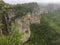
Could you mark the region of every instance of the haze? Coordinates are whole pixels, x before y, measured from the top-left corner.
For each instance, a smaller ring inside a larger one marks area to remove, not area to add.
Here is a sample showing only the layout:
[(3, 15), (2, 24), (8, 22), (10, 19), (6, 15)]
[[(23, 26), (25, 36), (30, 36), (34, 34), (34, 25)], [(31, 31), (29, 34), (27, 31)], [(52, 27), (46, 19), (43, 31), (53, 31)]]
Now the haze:
[(35, 2), (40, 3), (60, 3), (60, 0), (3, 0), (7, 3), (12, 4), (23, 3)]

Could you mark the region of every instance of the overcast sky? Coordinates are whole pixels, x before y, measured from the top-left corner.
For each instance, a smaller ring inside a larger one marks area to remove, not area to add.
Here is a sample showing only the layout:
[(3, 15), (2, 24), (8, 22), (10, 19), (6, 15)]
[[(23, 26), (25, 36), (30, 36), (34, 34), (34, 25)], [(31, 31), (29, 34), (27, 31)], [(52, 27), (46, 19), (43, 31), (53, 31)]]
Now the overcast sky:
[(35, 2), (42, 3), (60, 3), (60, 0), (3, 0), (6, 2), (12, 4), (23, 3)]

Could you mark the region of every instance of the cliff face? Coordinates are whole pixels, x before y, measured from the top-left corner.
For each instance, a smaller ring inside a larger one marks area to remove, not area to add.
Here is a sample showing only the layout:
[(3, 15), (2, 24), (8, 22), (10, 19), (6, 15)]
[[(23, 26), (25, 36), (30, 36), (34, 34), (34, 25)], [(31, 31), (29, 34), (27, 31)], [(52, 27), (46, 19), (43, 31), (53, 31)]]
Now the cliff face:
[(8, 12), (7, 12), (9, 19), (9, 21), (12, 21), (12, 18), (16, 17), (15, 16), (14, 12), (12, 8), (8, 9)]
[(30, 14), (30, 12), (26, 14), (27, 15), (20, 17), (22, 18), (17, 18), (16, 21), (17, 22), (19, 26), (18, 25), (19, 31), (25, 33), (22, 35), (22, 39), (21, 39), (23, 43), (27, 41), (29, 38), (31, 34), (30, 28), (30, 24), (32, 24), (37, 23), (35, 24), (40, 23), (40, 8), (38, 8), (34, 7), (32, 12)]
[(9, 30), (10, 26), (9, 25), (10, 21), (13, 16), (13, 13), (12, 15), (13, 11), (11, 11), (10, 7), (11, 8), (8, 4), (7, 4), (1, 0), (0, 3), (0, 21), (1, 19), (0, 24), (0, 30), (1, 34), (8, 35), (9, 34)]
[(31, 24), (36, 23), (40, 23), (40, 8), (34, 8), (31, 14), (31, 19), (30, 17), (31, 21)]
[(16, 19), (16, 21), (18, 24), (19, 31), (24, 33), (22, 36), (22, 40), (21, 38), (22, 43), (23, 43), (29, 39), (27, 38), (29, 38), (31, 33), (30, 30), (30, 17), (28, 16), (30, 16), (29, 12), (28, 14), (24, 16), (21, 18)]
[[(12, 23), (12, 20), (15, 20), (18, 23), (18, 29), (19, 29), (19, 32), (25, 33), (22, 35), (21, 40), (24, 43), (25, 41), (27, 41), (31, 34), (31, 31), (30, 31), (30, 24), (33, 24), (33, 23), (40, 23), (40, 9), (36, 3), (30, 3), (30, 4), (27, 4), (27, 7), (26, 7), (26, 5), (25, 5), (21, 7), (20, 5), (18, 10), (19, 10), (19, 13), (17, 13), (18, 14), (18, 16), (23, 16), (19, 18), (19, 17), (16, 20), (14, 18), (16, 18), (17, 16), (14, 14), (13, 9), (10, 8), (9, 6), (3, 6), (5, 3), (0, 8), (3, 9), (3, 10), (0, 10), (0, 13), (1, 15), (0, 16), (1, 18), (0, 19), (1, 21), (0, 22), (3, 23), (3, 25), (0, 25), (0, 30), (2, 30), (2, 31), (4, 34), (7, 33), (8, 34), (10, 29), (11, 23)], [(26, 15), (23, 14), (24, 12), (23, 11), (25, 11)], [(25, 7), (25, 8), (22, 8), (22, 7)], [(26, 9), (28, 7), (28, 9)], [(27, 10), (26, 12), (25, 10)], [(4, 10), (3, 7), (4, 7)], [(7, 7), (9, 7), (7, 8)], [(32, 9), (30, 10), (30, 9)], [(20, 10), (22, 10), (20, 11)], [(1, 12), (1, 11), (3, 11)], [(30, 12), (30, 11), (32, 11)], [(0, 5), (1, 5), (1, 4)], [(17, 8), (16, 8), (17, 9)], [(29, 11), (28, 11), (29, 10)], [(28, 12), (28, 13), (27, 13)], [(16, 17), (15, 16), (16, 16)]]

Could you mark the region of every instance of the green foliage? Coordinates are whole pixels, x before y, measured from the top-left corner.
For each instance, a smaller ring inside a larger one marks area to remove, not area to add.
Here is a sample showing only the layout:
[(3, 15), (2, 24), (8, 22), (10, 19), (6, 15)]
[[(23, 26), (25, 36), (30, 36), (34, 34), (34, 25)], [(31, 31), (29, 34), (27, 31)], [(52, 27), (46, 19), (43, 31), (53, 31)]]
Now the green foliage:
[[(0, 45), (20, 45), (20, 39), (22, 34), (19, 32), (18, 28), (17, 24), (18, 25), (17, 23), (12, 23), (10, 27), (8, 28), (10, 28), (9, 32), (11, 33), (6, 35), (2, 34), (0, 36)], [(0, 32), (1, 34), (2, 29), (1, 31), (1, 28), (4, 28), (5, 29), (4, 26), (7, 27), (3, 24), (2, 19), (5, 17), (3, 17), (5, 13), (3, 12), (6, 12), (7, 13), (9, 9), (10, 8), (11, 8), (9, 5), (2, 1), (0, 1)], [(3, 30), (4, 31), (5, 31), (7, 30)], [(6, 21), (6, 23), (7, 23), (7, 22)]]
[(23, 5), (19, 4), (18, 4), (12, 7), (14, 8), (16, 17), (15, 18), (21, 17), (25, 15), (30, 11), (28, 9), (30, 8), (26, 5), (21, 4)]
[(36, 3), (28, 3), (24, 4), (18, 4), (13, 6), (13, 7), (15, 11), (15, 16), (16, 14), (15, 18), (16, 18), (20, 17), (21, 19), (21, 17), (26, 15), (26, 14), (30, 12), (31, 13), (34, 9), (35, 8), (39, 7), (38, 6), (38, 4)]
[[(11, 34), (7, 36), (3, 35), (0, 36), (0, 45), (20, 45), (20, 39), (22, 34), (20, 33), (17, 27), (17, 26), (16, 22), (15, 24), (12, 24), (11, 29)], [(14, 29), (14, 30), (13, 31), (13, 29)]]
[[(59, 44), (60, 34), (60, 14), (59, 16), (60, 12), (60, 10), (59, 12), (58, 10), (53, 12), (43, 13), (41, 16), (41, 17), (40, 21), (41, 19), (40, 24), (32, 24), (31, 27), (31, 36), (27, 42), (24, 44), (28, 44), (33, 45), (31, 44), (38, 45), (59, 45), (60, 43)], [(54, 44), (53, 41), (56, 41)], [(55, 40), (58, 39), (57, 41)]]
[[(56, 40), (55, 39), (53, 45), (59, 45), (60, 43), (59, 44), (60, 40), (59, 42), (60, 36), (60, 10), (57, 10), (55, 11), (42, 14), (42, 19), (45, 18), (43, 19), (47, 19), (43, 21), (48, 21), (49, 26), (54, 29), (57, 35), (55, 36), (57, 37), (54, 37)], [(53, 41), (52, 40), (52, 42), (53, 42)], [(56, 41), (56, 42), (55, 43), (55, 41)]]
[(0, 13), (3, 13), (4, 11), (7, 12), (7, 9), (12, 8), (10, 6), (3, 1), (0, 1)]
[(60, 10), (57, 10), (53, 12), (50, 12), (42, 14), (42, 17), (46, 19), (47, 20), (48, 20), (49, 27), (50, 25), (59, 35), (60, 33), (60, 17), (59, 13), (60, 15)]
[[(1, 30), (3, 34), (7, 34), (8, 33), (8, 29), (6, 28), (10, 27), (6, 25), (8, 25), (8, 20), (10, 19), (6, 19), (8, 18), (8, 13), (7, 15), (8, 9), (11, 7), (3, 1), (1, 0), (0, 3), (0, 30)], [(5, 17), (6, 17), (7, 18), (5, 18)]]
[(25, 43), (29, 43), (30, 45), (34, 44), (35, 45), (52, 45), (52, 40), (54, 40), (55, 35), (56, 37), (56, 32), (53, 27), (52, 28), (49, 24), (49, 20), (45, 18), (43, 18), (42, 17), (41, 22), (40, 24), (31, 24), (31, 35), (30, 39)]

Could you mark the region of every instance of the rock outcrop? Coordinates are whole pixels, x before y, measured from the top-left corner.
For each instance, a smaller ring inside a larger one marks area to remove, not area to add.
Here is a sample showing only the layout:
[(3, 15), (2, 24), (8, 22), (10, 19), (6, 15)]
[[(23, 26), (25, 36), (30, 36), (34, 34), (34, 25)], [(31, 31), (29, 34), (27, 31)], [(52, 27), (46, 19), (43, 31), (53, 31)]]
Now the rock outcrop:
[(16, 21), (17, 22), (19, 26), (17, 27), (19, 27), (19, 31), (25, 33), (23, 34), (21, 39), (22, 43), (26, 42), (29, 38), (31, 34), (30, 28), (30, 24), (32, 24), (37, 23), (35, 24), (40, 23), (40, 8), (33, 7), (35, 8), (33, 10), (30, 14), (30, 12), (26, 14), (27, 15), (20, 17), (22, 18), (17, 18)]
[(0, 3), (0, 30), (1, 34), (8, 35), (9, 33), (10, 24), (9, 26), (10, 23), (13, 16), (14, 18), (14, 16), (13, 12), (10, 6), (3, 1), (1, 0)]
[[(8, 9), (5, 8), (4, 9), (6, 9), (6, 10), (7, 11), (2, 10), (4, 11), (2, 13), (4, 14), (0, 15), (1, 16), (3, 17), (0, 19), (0, 21), (1, 19), (3, 24), (2, 28), (3, 26), (2, 31), (5, 35), (7, 33), (8, 35), (12, 21), (14, 21), (14, 20), (18, 23), (18, 27), (19, 31), (20, 32), (24, 33), (21, 38), (21, 42), (23, 43), (27, 41), (29, 38), (31, 34), (30, 28), (30, 24), (37, 23), (35, 24), (40, 23), (40, 10), (39, 6), (35, 3), (31, 3), (27, 5), (29, 6), (27, 7), (31, 7), (31, 12), (29, 12), (25, 15), (23, 15), (23, 16), (19, 18), (19, 17), (15, 19), (14, 19), (16, 15), (14, 13), (12, 9), (13, 8), (7, 8)], [(3, 9), (4, 6), (0, 7)], [(22, 9), (21, 11), (23, 12)], [(1, 9), (0, 11), (2, 11)], [(3, 5), (4, 5), (4, 4), (3, 3)], [(29, 8), (28, 9), (29, 11)], [(1, 13), (0, 12), (0, 14), (1, 14)], [(19, 12), (19, 14), (20, 14), (20, 13)], [(3, 20), (2, 21), (2, 19), (3, 19)]]

